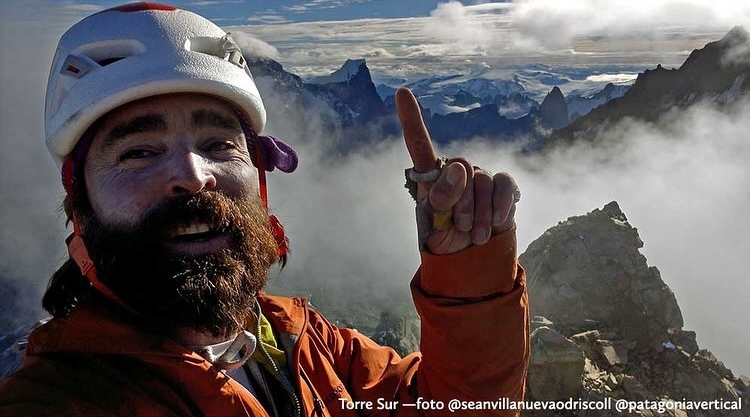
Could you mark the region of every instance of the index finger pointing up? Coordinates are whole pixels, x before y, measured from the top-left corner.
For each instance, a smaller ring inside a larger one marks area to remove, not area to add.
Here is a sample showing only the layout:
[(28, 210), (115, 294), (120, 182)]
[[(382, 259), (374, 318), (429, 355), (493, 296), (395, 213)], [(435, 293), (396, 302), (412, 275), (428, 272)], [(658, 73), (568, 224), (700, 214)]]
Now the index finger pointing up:
[(412, 92), (408, 88), (402, 87), (396, 91), (396, 105), (399, 118), (403, 129), (406, 146), (414, 166), (414, 171), (420, 173), (425, 173), (437, 168), (437, 157), (433, 148), (429, 134), (423, 121), (418, 102)]

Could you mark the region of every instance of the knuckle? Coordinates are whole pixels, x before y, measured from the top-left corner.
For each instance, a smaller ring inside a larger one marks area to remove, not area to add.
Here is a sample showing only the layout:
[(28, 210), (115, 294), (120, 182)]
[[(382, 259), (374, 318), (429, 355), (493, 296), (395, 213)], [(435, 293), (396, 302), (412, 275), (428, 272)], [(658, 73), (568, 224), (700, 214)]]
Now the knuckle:
[(480, 190), (488, 190), (486, 189), (492, 190), (493, 186), (493, 179), (491, 175), (485, 171), (475, 171), (474, 181), (474, 185), (475, 189)]
[(451, 158), (447, 161), (450, 163), (454, 162), (458, 162), (466, 166), (466, 167), (470, 167), (472, 166), (470, 162), (465, 158), (461, 157), (457, 157), (455, 158)]
[(467, 173), (467, 180), (470, 181), (473, 179), (474, 173), (474, 169), (471, 163), (466, 158), (460, 157), (458, 158), (452, 158), (447, 161), (448, 164), (456, 162), (461, 164), (464, 166)]
[(495, 174), (493, 179), (496, 185), (506, 188), (512, 189), (516, 187), (516, 182), (514, 178), (509, 174), (505, 172), (501, 172), (496, 174)]

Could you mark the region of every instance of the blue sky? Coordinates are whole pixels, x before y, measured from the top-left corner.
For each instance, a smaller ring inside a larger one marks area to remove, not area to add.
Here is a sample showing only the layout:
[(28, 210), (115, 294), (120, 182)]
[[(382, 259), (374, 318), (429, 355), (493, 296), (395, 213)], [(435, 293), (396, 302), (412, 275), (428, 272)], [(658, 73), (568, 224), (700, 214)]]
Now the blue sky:
[[(325, 20), (346, 20), (364, 18), (396, 18), (425, 16), (438, 5), (439, 0), (415, 0), (411, 1), (395, 0), (282, 0), (278, 1), (258, 0), (163, 0), (156, 2), (174, 5), (194, 11), (218, 23), (226, 24), (298, 22)], [(52, 6), (79, 8), (81, 10), (112, 7), (127, 2), (126, 0), (92, 0), (74, 1), (46, 0), (42, 2)], [(26, 10), (34, 9), (33, 4), (39, 4), (39, 1), (17, 0), (2, 0), (6, 5), (13, 4), (19, 6), (23, 4), (30, 5)], [(474, 0), (460, 2), (467, 5), (490, 2)]]
[(326, 20), (347, 20), (365, 18), (397, 18), (421, 16), (425, 16), (438, 5), (438, 0), (418, 0), (414, 1), (392, 0), (377, 1), (369, 0), (286, 0), (273, 2), (254, 0), (228, 0), (226, 1), (180, 1), (172, 3), (191, 9), (216, 21), (234, 24), (247, 23), (259, 23), (302, 22)]

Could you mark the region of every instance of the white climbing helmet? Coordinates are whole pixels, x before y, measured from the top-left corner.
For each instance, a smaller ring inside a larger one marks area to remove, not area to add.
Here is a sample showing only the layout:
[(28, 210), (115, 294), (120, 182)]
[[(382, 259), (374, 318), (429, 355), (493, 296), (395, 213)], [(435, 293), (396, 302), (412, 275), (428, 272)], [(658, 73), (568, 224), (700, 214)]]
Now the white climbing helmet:
[(238, 46), (226, 32), (208, 20), (196, 14), (170, 6), (152, 3), (134, 3), (105, 10), (90, 16), (71, 27), (61, 38), (52, 64), (47, 86), (45, 114), (46, 144), (59, 168), (84, 133), (98, 118), (121, 105), (146, 97), (171, 93), (202, 93), (217, 96), (231, 102), (246, 118), (246, 122), (259, 134), (265, 125), (266, 113), (256, 85)]

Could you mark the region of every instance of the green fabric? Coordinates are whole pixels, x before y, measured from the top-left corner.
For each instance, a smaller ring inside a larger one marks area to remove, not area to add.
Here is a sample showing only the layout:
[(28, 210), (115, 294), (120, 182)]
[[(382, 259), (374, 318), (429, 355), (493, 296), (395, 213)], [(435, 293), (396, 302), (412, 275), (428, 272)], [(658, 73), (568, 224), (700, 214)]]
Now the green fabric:
[[(265, 349), (279, 368), (283, 368), (286, 367), (286, 355), (284, 351), (279, 348), (270, 323), (263, 314), (260, 314), (259, 323), (259, 334), (257, 335), (260, 343)], [(260, 349), (256, 349), (252, 355), (252, 359), (268, 367), (271, 371), (273, 367), (267, 358)]]

